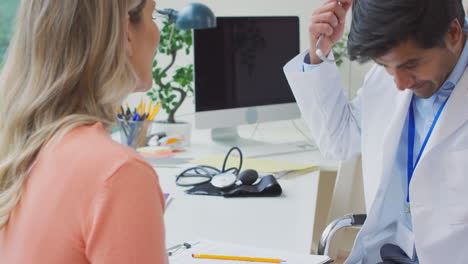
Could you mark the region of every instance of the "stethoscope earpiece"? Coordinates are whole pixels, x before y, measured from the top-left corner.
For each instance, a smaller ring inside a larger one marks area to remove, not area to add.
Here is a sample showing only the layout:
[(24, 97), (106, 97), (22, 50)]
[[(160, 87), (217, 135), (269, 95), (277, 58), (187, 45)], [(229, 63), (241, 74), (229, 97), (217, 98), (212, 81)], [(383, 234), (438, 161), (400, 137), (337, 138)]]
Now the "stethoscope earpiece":
[[(323, 34), (321, 34), (318, 39), (317, 43), (316, 44), (316, 50), (315, 52), (318, 57), (323, 61), (329, 63), (335, 63), (335, 60), (331, 59), (328, 59), (321, 50), (320, 48), (320, 44), (323, 38)], [(343, 6), (343, 3), (340, 1), (338, 1), (338, 4), (341, 6)]]
[(318, 57), (323, 61), (329, 63), (335, 63), (335, 60), (331, 59), (329, 59), (326, 57), (325, 56), (319, 47), (321, 42), (323, 38), (323, 34), (322, 36), (321, 34), (316, 44), (316, 50), (315, 52)]

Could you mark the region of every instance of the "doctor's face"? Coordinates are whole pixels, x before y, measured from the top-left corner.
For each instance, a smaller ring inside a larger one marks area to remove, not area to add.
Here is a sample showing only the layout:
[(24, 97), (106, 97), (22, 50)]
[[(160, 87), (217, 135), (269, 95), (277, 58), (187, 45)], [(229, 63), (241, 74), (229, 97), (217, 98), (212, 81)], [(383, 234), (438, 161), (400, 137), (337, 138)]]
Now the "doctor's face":
[(461, 53), (464, 43), (463, 34), (459, 23), (455, 20), (452, 24), (445, 38), (445, 46), (426, 49), (419, 48), (417, 44), (414, 40), (410, 40), (403, 42), (391, 50), (385, 55), (375, 59), (376, 62), (384, 67), (388, 73), (394, 77), (394, 81), (398, 89), (402, 91), (406, 89), (412, 90), (417, 97), (424, 98), (429, 98), (442, 86), (455, 66)]

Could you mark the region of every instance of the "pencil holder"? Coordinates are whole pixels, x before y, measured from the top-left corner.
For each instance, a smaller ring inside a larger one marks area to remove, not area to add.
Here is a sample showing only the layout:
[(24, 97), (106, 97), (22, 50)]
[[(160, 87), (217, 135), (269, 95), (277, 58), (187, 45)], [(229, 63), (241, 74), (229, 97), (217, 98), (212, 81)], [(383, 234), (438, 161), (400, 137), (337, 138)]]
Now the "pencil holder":
[(148, 129), (152, 123), (152, 121), (148, 120), (136, 121), (119, 119), (120, 125), (121, 126), (120, 133), (121, 143), (126, 145), (135, 149), (139, 147), (146, 146), (147, 140), (147, 133)]

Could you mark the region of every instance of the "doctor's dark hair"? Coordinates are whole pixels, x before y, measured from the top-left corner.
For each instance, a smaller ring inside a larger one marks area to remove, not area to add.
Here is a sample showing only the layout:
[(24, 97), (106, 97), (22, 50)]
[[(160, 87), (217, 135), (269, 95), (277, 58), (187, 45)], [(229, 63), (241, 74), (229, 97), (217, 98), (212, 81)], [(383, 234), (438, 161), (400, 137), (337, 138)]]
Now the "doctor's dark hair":
[(362, 63), (385, 55), (389, 50), (410, 39), (415, 40), (419, 48), (425, 49), (445, 46), (444, 37), (448, 30), (451, 23), (454, 19), (458, 19), (461, 26), (464, 25), (465, 14), (461, 0), (355, 0), (353, 3), (351, 28), (348, 40), (348, 52), (351, 60), (357, 60)]

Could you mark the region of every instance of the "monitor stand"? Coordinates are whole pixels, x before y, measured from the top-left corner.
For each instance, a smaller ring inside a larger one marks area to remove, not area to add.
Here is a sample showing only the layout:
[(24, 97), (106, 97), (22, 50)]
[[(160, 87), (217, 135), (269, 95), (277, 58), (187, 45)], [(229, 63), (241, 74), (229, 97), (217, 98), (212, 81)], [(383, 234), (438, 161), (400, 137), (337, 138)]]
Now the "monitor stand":
[(229, 147), (238, 146), (246, 157), (258, 157), (280, 155), (299, 152), (312, 151), (318, 149), (313, 145), (306, 141), (301, 141), (282, 143), (275, 143), (243, 138), (238, 133), (237, 127), (231, 127), (227, 128), (215, 128), (211, 130), (211, 136), (213, 141), (218, 144)]

